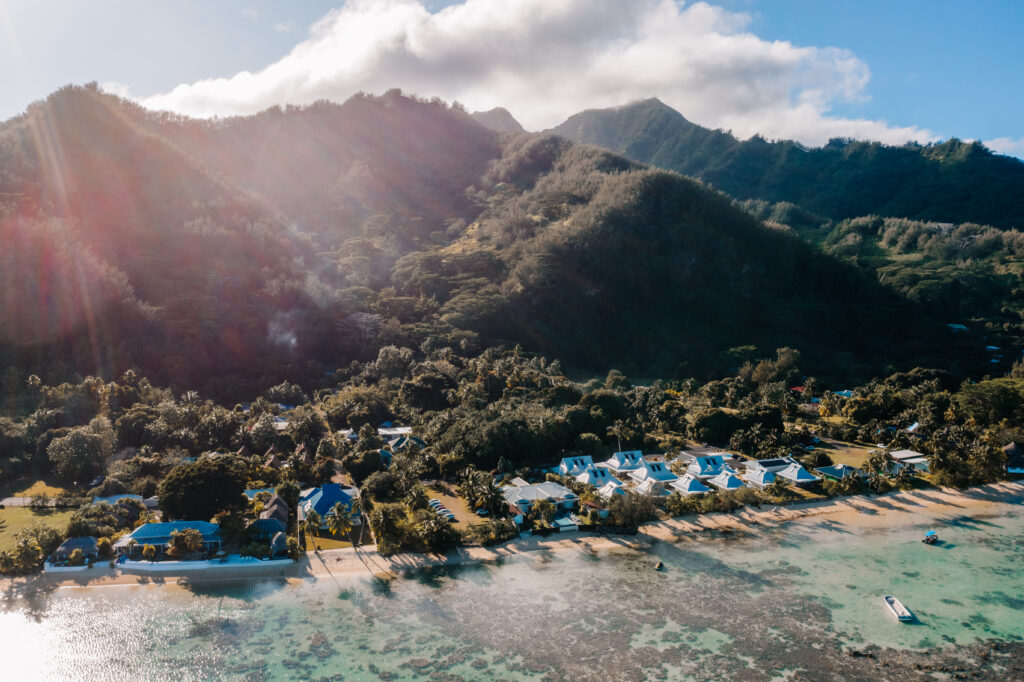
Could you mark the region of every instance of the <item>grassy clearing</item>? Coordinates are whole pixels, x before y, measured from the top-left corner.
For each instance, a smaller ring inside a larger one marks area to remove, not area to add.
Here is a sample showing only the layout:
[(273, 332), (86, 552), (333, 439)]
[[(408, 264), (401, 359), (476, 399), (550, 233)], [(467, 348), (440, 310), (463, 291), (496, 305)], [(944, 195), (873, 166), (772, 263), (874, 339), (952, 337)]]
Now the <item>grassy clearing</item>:
[(336, 539), (327, 535), (312, 538), (314, 544), (322, 550), (337, 549), (349, 548), (353, 546), (348, 540)]
[(451, 486), (433, 484), (426, 486), (429, 499), (437, 499), (454, 514), (456, 518), (455, 527), (462, 529), (482, 522), (482, 518), (469, 509), (465, 500), (454, 495)]
[(0, 511), (0, 551), (11, 550), (15, 547), (14, 535), (20, 530), (37, 522), (41, 522), (49, 526), (64, 529), (71, 517), (72, 511), (38, 511), (23, 507), (8, 507)]
[(54, 496), (69, 492), (64, 488), (56, 485), (43, 479), (36, 480), (23, 478), (6, 485), (0, 488), (0, 497), (31, 497), (36, 495), (43, 494)]
[(826, 439), (816, 447), (824, 452), (837, 464), (844, 464), (855, 467), (860, 468), (868, 456), (868, 451), (874, 447), (861, 444), (838, 441), (829, 439)]

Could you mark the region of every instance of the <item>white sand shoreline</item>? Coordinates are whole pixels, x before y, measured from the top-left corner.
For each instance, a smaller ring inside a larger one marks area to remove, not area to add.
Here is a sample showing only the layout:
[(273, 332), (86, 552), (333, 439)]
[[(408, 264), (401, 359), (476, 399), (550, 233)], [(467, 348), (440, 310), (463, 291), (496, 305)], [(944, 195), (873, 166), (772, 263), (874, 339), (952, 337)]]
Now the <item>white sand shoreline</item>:
[(576, 532), (515, 539), (494, 547), (463, 547), (444, 557), (407, 554), (385, 557), (373, 549), (349, 548), (309, 553), (297, 563), (288, 566), (248, 564), (241, 572), (237, 566), (208, 565), (199, 571), (153, 570), (147, 575), (121, 573), (111, 568), (95, 568), (76, 574), (39, 575), (0, 581), (0, 591), (9, 598), (20, 593), (63, 587), (79, 588), (155, 584), (197, 584), (272, 579), (307, 580), (374, 577), (389, 579), (417, 569), (477, 563), (486, 563), (537, 552), (581, 551), (590, 553), (642, 551), (654, 542), (698, 541), (709, 532), (730, 530), (756, 532), (759, 528), (772, 527), (807, 518), (828, 515), (832, 524), (864, 528), (892, 528), (920, 523), (925, 512), (927, 521), (941, 515), (970, 516), (1005, 512), (1005, 505), (1024, 505), (1024, 481), (997, 483), (961, 491), (950, 489), (930, 489), (891, 493), (883, 496), (853, 496), (778, 507), (744, 508), (736, 512), (699, 515), (662, 520), (642, 526), (636, 535), (600, 535)]

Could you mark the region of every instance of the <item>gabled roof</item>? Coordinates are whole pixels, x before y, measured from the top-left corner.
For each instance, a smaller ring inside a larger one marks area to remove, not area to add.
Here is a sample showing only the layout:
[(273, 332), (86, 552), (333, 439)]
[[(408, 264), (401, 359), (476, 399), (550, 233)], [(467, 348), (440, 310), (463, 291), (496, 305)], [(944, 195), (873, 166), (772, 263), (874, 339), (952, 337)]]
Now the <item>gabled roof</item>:
[(771, 470), (762, 468), (749, 469), (741, 478), (746, 481), (762, 487), (774, 483), (776, 476)]
[(585, 471), (588, 467), (592, 467), (594, 463), (591, 456), (587, 455), (581, 456), (563, 458), (557, 468), (562, 475), (571, 476), (576, 476)]
[(889, 457), (894, 460), (899, 461), (908, 460), (906, 459), (922, 458), (926, 456), (924, 454), (916, 451), (905, 449), (890, 452)]
[(401, 436), (394, 438), (388, 442), (389, 447), (394, 451), (404, 449), (408, 447), (424, 448), (426, 446), (426, 442), (420, 438), (411, 435), (409, 436)]
[(711, 490), (696, 477), (691, 474), (687, 473), (677, 480), (670, 483), (672, 488), (684, 494), (694, 494), (707, 492)]
[(620, 481), (612, 475), (608, 468), (592, 465), (586, 468), (583, 472), (576, 476), (576, 480), (581, 483), (592, 485), (599, 488), (605, 484), (611, 481), (617, 482), (621, 485)]
[(810, 483), (819, 479), (799, 464), (794, 462), (784, 469), (776, 473), (777, 476), (799, 483)]
[(839, 480), (843, 479), (849, 476), (859, 476), (863, 477), (867, 475), (857, 468), (844, 464), (838, 464), (829, 466), (816, 468), (815, 471), (825, 476)]
[(277, 533), (286, 531), (286, 525), (276, 518), (266, 518), (262, 517), (253, 521), (248, 525), (247, 530), (266, 536), (271, 536)]
[(729, 454), (723, 454), (702, 455), (695, 457), (693, 461), (688, 468), (688, 472), (702, 478), (715, 476), (721, 473), (725, 466), (725, 459)]
[(614, 453), (610, 459), (606, 461), (607, 465), (614, 470), (619, 471), (630, 471), (639, 468), (643, 459), (642, 451), (638, 450), (632, 451), (622, 451)]
[(664, 462), (652, 462), (645, 459), (641, 461), (641, 466), (635, 470), (631, 471), (629, 476), (638, 482), (642, 482), (648, 480), (652, 480), (664, 483), (676, 480), (679, 477), (667, 467)]
[(734, 490), (745, 486), (743, 482), (734, 474), (728, 471), (724, 471), (719, 474), (709, 479), (708, 483), (718, 488), (725, 490)]
[(349, 491), (336, 483), (327, 483), (315, 489), (305, 500), (302, 506), (305, 511), (314, 510), (322, 518), (329, 514), (334, 505), (340, 502), (343, 507), (351, 508), (353, 498)]

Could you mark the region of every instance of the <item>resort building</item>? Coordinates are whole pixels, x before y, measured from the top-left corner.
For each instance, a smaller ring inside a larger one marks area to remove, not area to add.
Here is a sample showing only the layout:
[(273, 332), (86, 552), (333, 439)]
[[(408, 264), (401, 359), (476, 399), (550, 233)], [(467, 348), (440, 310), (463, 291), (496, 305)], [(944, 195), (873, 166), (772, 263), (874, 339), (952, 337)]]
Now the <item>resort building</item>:
[(52, 552), (47, 561), (50, 565), (63, 565), (68, 561), (71, 555), (76, 549), (81, 550), (85, 563), (98, 559), (97, 538), (92, 536), (79, 537), (71, 538), (64, 541), (57, 549)]
[(617, 473), (625, 473), (639, 468), (644, 459), (642, 452), (638, 450), (632, 451), (615, 452), (612, 457), (604, 462), (605, 466)]
[(609, 500), (618, 495), (625, 495), (626, 493), (621, 483), (616, 479), (606, 484), (597, 490), (598, 496), (605, 500)]
[(563, 458), (557, 467), (556, 472), (561, 475), (574, 477), (580, 475), (588, 468), (594, 466), (593, 457), (589, 456), (582, 456)]
[(866, 479), (867, 474), (857, 468), (844, 464), (838, 464), (836, 465), (816, 468), (815, 471), (820, 474), (825, 478), (837, 481), (853, 476), (859, 476)]
[(382, 425), (377, 431), (378, 435), (389, 440), (396, 437), (412, 435), (412, 427), (392, 426), (389, 422), (387, 426)]
[(727, 453), (719, 453), (715, 454), (696, 456), (690, 464), (686, 472), (700, 479), (709, 479), (718, 476), (728, 469), (725, 460), (731, 456)]
[(756, 488), (762, 489), (774, 483), (776, 479), (776, 474), (767, 469), (759, 468), (748, 468), (741, 478), (744, 482)]
[(408, 435), (394, 438), (388, 441), (388, 446), (392, 452), (399, 452), (406, 449), (421, 449), (426, 447), (426, 442), (418, 437)]
[(745, 463), (746, 468), (748, 472), (763, 470), (775, 474), (785, 469), (796, 462), (794, 458), (790, 456), (775, 458), (750, 461)]
[(686, 473), (680, 478), (670, 483), (670, 487), (677, 492), (685, 496), (689, 495), (707, 493), (710, 489), (700, 481), (700, 479), (690, 473)]
[(286, 524), (275, 518), (260, 518), (250, 523), (246, 529), (247, 534), (255, 540), (269, 543), (277, 533), (285, 533), (287, 529)]
[(143, 524), (130, 533), (123, 536), (114, 544), (114, 550), (119, 554), (126, 554), (131, 558), (140, 558), (144, 545), (155, 546), (158, 556), (165, 552), (173, 534), (188, 529), (197, 530), (203, 536), (203, 548), (208, 552), (220, 550), (221, 544), (218, 524), (202, 521), (175, 521)]
[(678, 476), (667, 467), (664, 462), (654, 462), (644, 459), (638, 468), (629, 472), (629, 477), (639, 485), (649, 480), (665, 485), (678, 479)]
[(721, 473), (707, 480), (707, 483), (721, 490), (736, 490), (745, 486), (743, 483), (734, 473), (729, 470), (723, 470)]
[(592, 465), (587, 467), (584, 471), (576, 476), (576, 480), (581, 483), (591, 485), (596, 488), (600, 488), (612, 481), (621, 486), (621, 481), (612, 475), (609, 469), (602, 466)]
[(578, 501), (578, 497), (566, 487), (558, 483), (549, 481), (535, 484), (531, 484), (518, 477), (513, 479), (511, 485), (502, 488), (502, 492), (511, 510), (517, 514), (526, 514), (532, 509), (535, 502), (542, 499), (551, 501), (558, 510), (568, 510), (574, 507)]
[(263, 511), (259, 514), (261, 519), (275, 519), (281, 522), (287, 529), (290, 513), (290, 509), (287, 503), (279, 496), (275, 494), (267, 501)]
[(888, 457), (897, 465), (896, 469), (903, 467), (916, 472), (929, 472), (927, 460), (924, 454), (916, 451), (903, 449), (889, 452)]
[(300, 520), (304, 518), (310, 511), (314, 511), (320, 516), (322, 529), (328, 529), (329, 517), (333, 515), (333, 507), (340, 502), (341, 507), (354, 525), (361, 523), (359, 515), (353, 512), (353, 503), (359, 491), (354, 488), (348, 488), (336, 483), (328, 483), (315, 488), (304, 491), (300, 498), (299, 507), (301, 514)]
[(775, 473), (776, 477), (784, 479), (798, 486), (802, 486), (817, 482), (819, 479), (808, 471), (798, 463), (794, 462), (785, 468)]

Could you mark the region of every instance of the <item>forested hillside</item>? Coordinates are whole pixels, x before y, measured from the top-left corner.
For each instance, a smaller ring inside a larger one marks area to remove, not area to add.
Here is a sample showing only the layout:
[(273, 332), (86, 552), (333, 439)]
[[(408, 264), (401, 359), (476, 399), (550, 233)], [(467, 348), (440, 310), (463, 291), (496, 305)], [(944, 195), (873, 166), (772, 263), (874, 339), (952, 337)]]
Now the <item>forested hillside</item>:
[[(471, 352), (499, 343), (563, 357), (572, 372), (605, 372), (613, 365), (641, 376), (709, 376), (734, 368), (742, 358), (728, 350), (744, 346), (801, 348), (807, 369), (824, 376), (866, 375), (890, 364), (951, 365), (943, 324), (850, 265), (815, 250), (785, 230), (768, 227), (728, 198), (694, 181), (552, 136), (513, 133), (500, 137), (459, 108), (389, 93), (210, 122), (157, 114), (88, 87), (63, 89), (0, 127), (0, 364), (5, 392), (19, 392), (29, 372), (53, 383), (75, 373), (113, 376), (133, 366), (158, 381), (227, 397), (249, 395), (286, 378), (305, 382), (357, 359), (372, 359), (383, 345)], [(953, 370), (968, 370), (979, 358), (959, 352)]]
[(617, 108), (585, 111), (571, 117), (552, 131), (571, 140), (599, 145), (635, 160), (698, 178), (736, 198), (794, 203), (814, 212), (836, 220), (874, 214), (928, 221), (987, 224), (1002, 228), (1024, 228), (1024, 161), (995, 154), (980, 144), (953, 139), (934, 145), (911, 144), (899, 147), (870, 142), (834, 140), (822, 148), (807, 148), (793, 141), (769, 142), (758, 136), (742, 142), (723, 130), (708, 130), (687, 120), (678, 112), (654, 98)]

